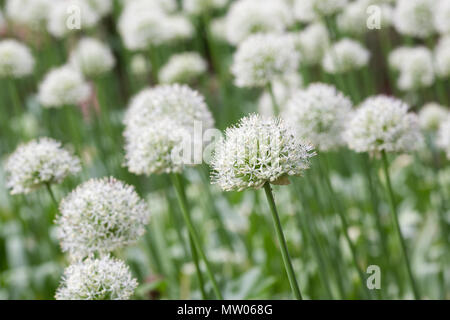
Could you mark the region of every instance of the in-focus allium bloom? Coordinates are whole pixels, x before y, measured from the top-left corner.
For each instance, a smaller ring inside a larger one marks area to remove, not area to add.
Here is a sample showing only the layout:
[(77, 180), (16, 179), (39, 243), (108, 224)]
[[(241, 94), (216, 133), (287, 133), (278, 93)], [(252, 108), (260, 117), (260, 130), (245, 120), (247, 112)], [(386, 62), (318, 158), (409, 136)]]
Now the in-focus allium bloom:
[(238, 0), (231, 5), (226, 17), (226, 34), (228, 41), (232, 44), (237, 45), (252, 34), (259, 33), (281, 33), (287, 29), (287, 27), (293, 23), (292, 15), (285, 1), (277, 0), (266, 0), (262, 1), (256, 0)]
[(198, 53), (194, 52), (183, 52), (185, 53), (176, 54), (170, 57), (169, 61), (160, 69), (159, 75), (159, 79), (161, 83), (187, 83), (204, 73), (207, 69), (207, 65), (205, 61)]
[(69, 253), (71, 257), (76, 259), (99, 254), (105, 254), (134, 243), (145, 233), (145, 227), (150, 217), (147, 205), (139, 196), (133, 187), (111, 177), (112, 178), (92, 179), (80, 185), (61, 201), (59, 209), (61, 214), (56, 218), (58, 237), (63, 251)]
[(321, 83), (313, 83), (304, 90), (297, 91), (287, 103), (286, 111), (283, 114), (284, 118), (297, 130), (299, 136), (309, 141), (319, 150), (324, 151), (340, 147), (344, 144), (343, 134), (350, 118), (350, 114), (352, 110), (352, 103), (350, 99), (345, 96), (334, 87), (330, 85)]
[(444, 36), (446, 37), (441, 37), (439, 41), (434, 50), (434, 55), (435, 71), (437, 76), (441, 78), (450, 78), (450, 35)]
[(357, 152), (362, 152), (377, 153), (382, 151), (391, 152), (404, 152), (413, 150), (420, 146), (422, 139), (419, 128), (418, 117), (413, 113), (408, 113), (408, 105), (399, 99), (382, 95), (378, 95), (366, 99), (356, 111), (345, 132), (345, 138), (349, 147)]
[(317, 20), (321, 17), (329, 16), (338, 12), (348, 4), (348, 0), (294, 0), (293, 5), (293, 9), (295, 17), (298, 21), (305, 22), (311, 22)]
[(62, 147), (60, 142), (54, 140), (49, 138), (40, 138), (18, 146), (14, 153), (7, 158), (5, 165), (5, 171), (8, 173), (7, 186), (11, 190), (11, 194), (23, 194), (28, 193), (45, 184), (61, 183), (68, 175), (74, 174), (81, 171), (80, 160), (71, 153)]
[(74, 263), (65, 269), (60, 286), (57, 290), (55, 297), (58, 300), (127, 300), (131, 298), (138, 284), (132, 275), (127, 265), (123, 261), (106, 256), (99, 259), (88, 259)]
[(313, 147), (301, 140), (297, 135), (294, 129), (287, 125), (282, 119), (264, 118), (258, 115), (251, 115), (242, 119), (237, 126), (228, 128), (225, 133), (225, 138), (218, 142), (211, 165), (213, 170), (212, 177), (212, 183), (218, 184), (224, 191), (240, 191), (247, 188), (260, 188), (267, 182), (274, 184), (289, 184), (288, 176), (300, 176), (309, 166), (309, 159), (314, 155)]
[(437, 131), (440, 125), (450, 114), (446, 107), (434, 102), (430, 102), (432, 103), (428, 103), (421, 108), (418, 115), (419, 117), (419, 122), (420, 126), (423, 130), (430, 131)]
[(76, 105), (88, 99), (90, 92), (90, 87), (85, 81), (81, 72), (70, 66), (66, 65), (58, 68), (52, 69), (44, 78), (44, 79), (39, 86), (38, 99), (43, 107), (61, 107), (67, 105)]
[(435, 30), (433, 23), (433, 16), (435, 0), (398, 0), (393, 15), (393, 23), (396, 29), (400, 34), (410, 36), (421, 38), (425, 38), (431, 35)]
[(331, 46), (327, 51), (322, 61), (322, 65), (325, 70), (330, 73), (335, 74), (344, 73), (353, 70), (361, 68), (367, 65), (369, 61), (370, 56), (370, 52), (363, 46), (358, 42), (348, 38), (344, 38)]
[(436, 142), (437, 146), (441, 148), (446, 154), (448, 159), (450, 159), (450, 116), (447, 116), (446, 120), (441, 123), (437, 136), (437, 140)]
[(321, 23), (314, 23), (309, 25), (303, 30), (299, 33), (295, 40), (295, 45), (301, 53), (302, 63), (305, 63), (307, 65), (312, 65), (319, 64), (321, 61), (327, 48), (328, 48), (330, 42), (328, 32), (325, 26)]
[(434, 11), (434, 25), (437, 31), (442, 34), (450, 34), (450, 1), (446, 0), (438, 0), (435, 6)]
[(194, 15), (198, 15), (211, 10), (218, 9), (222, 8), (227, 4), (228, 0), (183, 0), (183, 8), (186, 13)]
[(80, 40), (70, 56), (70, 63), (77, 68), (81, 70), (84, 75), (88, 77), (94, 77), (109, 71), (114, 67), (115, 59), (109, 47), (105, 44), (94, 38), (85, 37)]
[(9, 20), (16, 24), (27, 26), (35, 29), (43, 27), (45, 24), (52, 2), (51, 0), (7, 0), (5, 6), (5, 13)]
[(11, 39), (8, 39), (0, 41), (0, 78), (4, 77), (8, 77), (19, 78), (28, 75), (32, 73), (34, 67), (35, 61), (29, 48), (25, 45), (15, 40)]
[(232, 68), (232, 72), (235, 77), (235, 84), (240, 87), (262, 87), (286, 74), (295, 71), (299, 65), (300, 55), (295, 49), (294, 42), (291, 36), (287, 35), (269, 34), (257, 34), (249, 37), (243, 42), (239, 46), (234, 56)]

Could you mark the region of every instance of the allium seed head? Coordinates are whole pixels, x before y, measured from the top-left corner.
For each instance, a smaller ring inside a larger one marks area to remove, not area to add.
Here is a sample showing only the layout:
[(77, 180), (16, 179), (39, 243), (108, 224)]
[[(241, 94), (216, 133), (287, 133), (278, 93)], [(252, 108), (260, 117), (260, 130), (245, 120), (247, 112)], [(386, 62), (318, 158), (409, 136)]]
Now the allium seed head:
[(450, 159), (450, 116), (447, 116), (445, 120), (440, 125), (439, 130), (437, 136), (437, 143), (436, 141), (437, 146), (441, 148), (446, 154), (448, 159)]
[(194, 52), (186, 52), (184, 53), (176, 54), (170, 57), (169, 61), (162, 67), (159, 73), (159, 79), (161, 83), (187, 83), (204, 73), (207, 69), (207, 65), (205, 61), (198, 53)]
[(369, 61), (370, 56), (370, 52), (358, 42), (347, 38), (345, 38), (332, 45), (326, 52), (324, 57), (322, 61), (322, 65), (325, 70), (326, 71), (332, 74), (344, 73), (352, 70), (359, 69), (367, 65)]
[(34, 67), (35, 61), (33, 57), (29, 48), (25, 45), (15, 40), (11, 39), (8, 39), (0, 41), (0, 78), (5, 77), (19, 78), (28, 75), (32, 73)]
[(396, 29), (400, 34), (420, 38), (425, 38), (434, 33), (435, 29), (433, 23), (433, 16), (435, 0), (398, 0), (394, 12), (393, 19), (393, 23)]

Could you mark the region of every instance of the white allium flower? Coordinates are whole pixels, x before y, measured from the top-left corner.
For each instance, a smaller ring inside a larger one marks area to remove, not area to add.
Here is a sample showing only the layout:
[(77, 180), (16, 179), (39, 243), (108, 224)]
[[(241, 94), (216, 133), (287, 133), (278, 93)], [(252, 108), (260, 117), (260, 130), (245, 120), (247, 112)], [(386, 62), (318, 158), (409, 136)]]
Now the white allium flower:
[(294, 0), (293, 7), (294, 14), (296, 19), (302, 22), (311, 22), (317, 20), (321, 17), (328, 16), (338, 12), (348, 4), (348, 0)]
[(71, 257), (77, 259), (98, 254), (105, 254), (134, 243), (145, 233), (145, 227), (150, 217), (147, 205), (139, 196), (133, 187), (111, 177), (112, 178), (92, 179), (80, 185), (61, 201), (59, 209), (61, 214), (56, 218), (58, 237), (63, 251), (69, 253)]
[(225, 133), (225, 138), (218, 142), (211, 165), (213, 170), (212, 183), (218, 184), (224, 191), (242, 190), (249, 188), (260, 188), (267, 182), (274, 184), (288, 184), (288, 176), (300, 176), (309, 166), (309, 159), (314, 155), (313, 147), (299, 139), (294, 129), (287, 125), (282, 119), (264, 118), (258, 115), (251, 115), (242, 119), (237, 126), (228, 128)]
[(366, 99), (356, 111), (345, 133), (345, 138), (350, 148), (358, 152), (362, 152), (377, 153), (382, 151), (391, 152), (404, 152), (413, 150), (420, 146), (422, 139), (419, 128), (418, 117), (412, 113), (408, 113), (408, 105), (399, 99), (382, 95), (378, 95)]
[(113, 0), (86, 0), (89, 6), (101, 17), (103, 17), (107, 15), (112, 12), (113, 6)]
[(192, 38), (194, 33), (194, 28), (191, 22), (186, 16), (178, 14), (179, 15), (173, 15), (169, 17), (166, 21), (166, 26), (165, 26), (167, 33), (167, 42), (171, 42), (176, 41), (188, 39)]
[(88, 77), (94, 77), (110, 71), (115, 66), (115, 59), (110, 48), (105, 44), (95, 38), (85, 37), (80, 40), (70, 56), (70, 63), (82, 71), (83, 74)]
[(281, 77), (286, 74), (291, 73), (296, 71), (299, 65), (300, 55), (295, 49), (293, 38), (287, 35), (267, 34), (257, 34), (249, 37), (244, 42), (240, 44), (234, 56), (232, 68), (232, 72), (235, 78), (235, 84), (240, 87), (264, 86), (276, 79)]
[(81, 171), (80, 160), (71, 153), (62, 147), (60, 142), (49, 138), (40, 138), (19, 146), (14, 153), (7, 158), (4, 170), (8, 173), (7, 186), (11, 190), (11, 194), (17, 194), (28, 193), (45, 184), (61, 183), (68, 175), (74, 174)]
[(183, 9), (189, 14), (198, 15), (211, 10), (223, 8), (228, 2), (228, 0), (183, 0)]
[(206, 72), (207, 68), (207, 63), (198, 53), (194, 52), (186, 52), (172, 55), (167, 63), (160, 69), (159, 75), (159, 79), (161, 83), (186, 83)]
[(326, 27), (321, 23), (314, 23), (309, 25), (303, 30), (299, 33), (295, 43), (297, 47), (301, 54), (302, 60), (305, 64), (310, 65), (320, 64), (325, 52), (328, 47), (330, 42), (328, 32)]
[(440, 125), (450, 114), (446, 107), (434, 102), (430, 102), (432, 103), (428, 103), (421, 108), (418, 115), (419, 117), (419, 122), (420, 126), (423, 130), (432, 131), (436, 131)]
[(434, 15), (434, 25), (437, 31), (442, 34), (450, 34), (450, 1), (446, 0), (438, 0), (435, 6)]
[(65, 269), (60, 286), (57, 290), (55, 297), (58, 300), (127, 300), (131, 298), (138, 284), (132, 275), (127, 265), (123, 261), (106, 256), (99, 259), (88, 259), (74, 263)]
[(136, 54), (131, 58), (130, 67), (132, 74), (137, 75), (144, 75), (151, 71), (151, 64), (148, 58), (147, 58), (142, 54)]
[(53, 69), (49, 72), (48, 72), (39, 86), (38, 99), (43, 107), (61, 107), (67, 105), (76, 105), (88, 99), (90, 93), (90, 87), (85, 81), (81, 72), (70, 66), (66, 65), (61, 67)]
[(288, 26), (294, 22), (290, 10), (285, 1), (281, 0), (266, 0), (262, 1), (256, 0), (238, 0), (231, 5), (226, 17), (226, 34), (228, 41), (232, 44), (237, 45), (252, 34), (259, 33), (280, 33), (286, 30)]
[(434, 57), (435, 71), (437, 76), (442, 78), (446, 78), (450, 77), (450, 35), (444, 36), (446, 37), (441, 37), (437, 45), (434, 50)]
[(226, 16), (222, 17), (215, 18), (211, 21), (210, 26), (210, 30), (211, 34), (215, 40), (218, 40), (223, 42), (227, 42), (226, 29)]
[(437, 146), (441, 148), (446, 154), (448, 159), (450, 159), (450, 116), (447, 116), (446, 120), (442, 122), (439, 128), (438, 134), (437, 137), (437, 143), (436, 141)]
[(321, 64), (325, 70), (330, 73), (335, 74), (343, 73), (364, 67), (368, 64), (370, 56), (370, 52), (358, 42), (348, 38), (344, 38), (331, 46), (326, 52)]
[(47, 19), (48, 13), (50, 9), (52, 4), (52, 0), (7, 0), (5, 6), (5, 13), (8, 18), (14, 23), (31, 27), (32, 28), (38, 28), (43, 27)]
[[(149, 5), (151, 5), (156, 8), (168, 13), (172, 13), (176, 11), (178, 7), (177, 0), (145, 0)], [(143, 1), (143, 0), (121, 0), (122, 4), (123, 5), (127, 5), (133, 2)]]
[(30, 49), (25, 45), (15, 40), (11, 39), (8, 39), (0, 41), (0, 78), (5, 77), (19, 78), (28, 75), (32, 73), (34, 67), (35, 61), (33, 57)]
[(352, 104), (351, 100), (340, 92), (333, 86), (321, 83), (313, 83), (303, 90), (297, 91), (287, 103), (286, 111), (283, 115), (286, 120), (290, 122), (297, 131), (299, 136), (309, 141), (318, 149), (322, 151), (338, 148), (344, 144), (343, 134), (350, 118), (350, 114), (352, 111)]
[(431, 35), (435, 30), (433, 23), (433, 15), (435, 0), (398, 0), (394, 10), (393, 23), (396, 29), (400, 34), (410, 36), (421, 38), (425, 38)]

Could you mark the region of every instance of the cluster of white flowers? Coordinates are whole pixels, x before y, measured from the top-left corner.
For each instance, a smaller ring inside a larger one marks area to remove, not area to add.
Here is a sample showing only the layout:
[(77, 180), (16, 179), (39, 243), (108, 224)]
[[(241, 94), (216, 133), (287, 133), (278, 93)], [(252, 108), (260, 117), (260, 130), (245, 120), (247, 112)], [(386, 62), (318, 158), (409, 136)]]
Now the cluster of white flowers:
[(232, 44), (237, 45), (252, 34), (259, 33), (280, 33), (286, 30), (293, 22), (293, 18), (291, 13), (289, 7), (284, 0), (266, 0), (262, 1), (256, 0), (238, 0), (231, 5), (226, 17), (226, 34), (228, 41)]
[(433, 16), (434, 18), (434, 25), (437, 31), (442, 34), (450, 34), (450, 1), (446, 0), (437, 0)]
[(115, 59), (109, 47), (95, 38), (85, 37), (80, 40), (70, 56), (70, 63), (81, 71), (86, 77), (94, 77), (110, 71), (115, 66)]
[(164, 85), (142, 91), (134, 97), (126, 113), (124, 121), (125, 127), (124, 135), (125, 139), (126, 164), (130, 172), (137, 174), (144, 174), (178, 172), (182, 170), (184, 163), (175, 159), (176, 152), (180, 151), (183, 138), (191, 134), (196, 123), (201, 124), (203, 131), (213, 127), (214, 121), (202, 96), (197, 92), (184, 85), (175, 84), (173, 85)]
[(70, 66), (66, 65), (61, 67), (53, 69), (45, 76), (39, 86), (38, 99), (43, 107), (61, 107), (67, 105), (76, 105), (88, 99), (91, 93), (91, 90), (80, 71)]
[(11, 39), (8, 39), (0, 41), (0, 78), (4, 77), (8, 77), (19, 78), (31, 74), (35, 65), (35, 61), (29, 48), (25, 45), (15, 40)]
[(149, 60), (142, 54), (136, 54), (132, 56), (130, 63), (130, 69), (132, 74), (137, 76), (144, 75), (148, 74), (151, 70), (151, 64)]
[(266, 182), (274, 184), (288, 184), (288, 176), (300, 176), (309, 166), (309, 159), (314, 155), (313, 147), (301, 140), (297, 135), (294, 129), (287, 125), (282, 119), (264, 118), (258, 115), (251, 115), (242, 119), (237, 126), (228, 128), (225, 133), (225, 138), (218, 142), (211, 165), (213, 170), (212, 177), (212, 183), (218, 184), (225, 191), (235, 190), (239, 191), (249, 188), (261, 188)]
[(293, 5), (293, 9), (295, 17), (298, 21), (305, 22), (310, 22), (315, 21), (323, 17), (331, 15), (336, 13), (342, 10), (347, 4), (349, 0), (294, 0)]
[(344, 38), (331, 46), (326, 52), (322, 61), (322, 67), (328, 72), (332, 74), (338, 74), (361, 68), (367, 65), (370, 58), (370, 52), (358, 42), (348, 38)]
[(189, 14), (196, 15), (202, 14), (203, 12), (207, 12), (215, 9), (219, 9), (224, 7), (228, 2), (228, 0), (183, 0), (183, 10)]
[(437, 136), (437, 146), (441, 148), (446, 154), (448, 159), (450, 159), (450, 116), (447, 116), (445, 120), (440, 125)]
[(199, 54), (195, 52), (186, 52), (184, 53), (176, 54), (170, 57), (169, 61), (160, 69), (159, 75), (159, 79), (161, 83), (186, 83), (206, 72), (207, 68), (207, 64), (205, 60)]
[(421, 47), (401, 47), (394, 50), (390, 53), (389, 59), (389, 63), (392, 68), (399, 71), (398, 86), (401, 90), (411, 90), (432, 85), (435, 79), (432, 53), (428, 48), (420, 46)]
[(302, 59), (302, 63), (305, 63), (307, 65), (315, 65), (320, 63), (330, 42), (328, 32), (324, 24), (320, 23), (314, 23), (309, 25), (299, 33), (294, 40), (296, 48), (300, 51)]
[(52, 0), (7, 0), (5, 4), (5, 14), (13, 23), (30, 27), (36, 29), (44, 27), (47, 19), (48, 13), (52, 4)]
[(127, 300), (131, 298), (138, 284), (136, 280), (132, 276), (130, 271), (123, 261), (106, 256), (99, 259), (88, 259), (73, 264), (65, 269), (61, 284), (56, 293), (55, 298), (58, 300)]
[(240, 44), (234, 56), (232, 68), (232, 72), (235, 78), (235, 84), (240, 87), (260, 87), (264, 86), (278, 78), (282, 78), (286, 74), (294, 72), (297, 70), (300, 60), (300, 54), (296, 51), (292, 37), (287, 35), (269, 34), (257, 34), (251, 36)]
[(54, 140), (49, 138), (40, 138), (21, 145), (7, 158), (5, 165), (5, 171), (8, 173), (7, 186), (11, 190), (11, 194), (17, 194), (28, 193), (45, 184), (61, 183), (68, 175), (78, 173), (81, 169), (80, 160), (71, 153), (62, 147), (60, 142)]
[(396, 29), (400, 34), (410, 36), (421, 38), (425, 38), (431, 35), (435, 32), (435, 28), (433, 22), (435, 0), (398, 0), (393, 15), (393, 23)]
[(304, 90), (297, 91), (287, 103), (286, 111), (283, 115), (286, 120), (297, 130), (299, 136), (305, 138), (315, 146), (318, 150), (325, 151), (339, 147), (344, 144), (343, 134), (348, 123), (352, 109), (352, 103), (350, 99), (330, 85), (321, 83), (313, 83)]
[(113, 178), (104, 178), (100, 179), (92, 179), (80, 185), (60, 202), (60, 214), (56, 219), (58, 236), (63, 251), (68, 252), (71, 258), (80, 259), (97, 254), (105, 254), (134, 243), (145, 231), (145, 227), (149, 220), (149, 212), (146, 203), (141, 199), (132, 186), (126, 184)]
[(423, 130), (430, 131), (437, 131), (440, 125), (450, 114), (446, 107), (434, 102), (430, 102), (432, 103), (428, 103), (421, 108), (418, 115), (419, 117), (419, 122), (420, 126)]
[(382, 95), (378, 95), (366, 99), (356, 111), (345, 133), (345, 138), (349, 147), (357, 152), (362, 152), (377, 153), (382, 151), (391, 152), (403, 152), (413, 150), (420, 146), (422, 139), (419, 128), (418, 117), (412, 113), (408, 113), (408, 105), (399, 99)]
[(440, 38), (438, 43), (434, 50), (434, 55), (435, 71), (437, 76), (443, 78), (450, 78), (450, 35), (448, 35)]

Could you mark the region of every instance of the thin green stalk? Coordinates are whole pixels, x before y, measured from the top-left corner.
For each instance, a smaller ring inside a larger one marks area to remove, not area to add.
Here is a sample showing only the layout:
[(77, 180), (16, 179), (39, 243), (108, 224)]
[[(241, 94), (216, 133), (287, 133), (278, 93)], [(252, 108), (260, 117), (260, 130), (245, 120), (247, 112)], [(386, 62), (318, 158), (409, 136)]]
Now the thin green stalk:
[(267, 85), (267, 89), (270, 95), (272, 103), (272, 105), (275, 116), (278, 116), (280, 113), (280, 108), (277, 102), (273, 89), (272, 83), (269, 82)]
[(270, 184), (267, 182), (264, 186), (265, 193), (269, 204), (276, 233), (277, 238), (280, 246), (283, 260), (290, 284), (292, 291), (294, 295), (297, 300), (302, 300), (302, 296), (299, 288), (293, 268), (287, 247), (286, 241), (283, 233), (281, 224), (273, 196)]
[(54, 202), (55, 207), (58, 207), (58, 202), (57, 202), (51, 187), (50, 183), (46, 182), (48, 183), (45, 183), (46, 188), (50, 196), (50, 199), (51, 197), (53, 204)]
[(195, 245), (191, 235), (189, 235), (189, 239), (191, 250), (192, 257), (196, 268), (196, 272), (202, 297), (203, 301), (207, 299), (207, 295), (204, 286), (204, 282), (200, 267), (198, 255), (196, 248), (195, 250)]
[(206, 268), (207, 274), (210, 280), (217, 299), (222, 300), (223, 298), (221, 294), (214, 276), (209, 262), (204, 252), (199, 239), (192, 222), (190, 216), (189, 212), (183, 184), (181, 178), (179, 174), (171, 174), (171, 179), (176, 191), (177, 197), (180, 207), (184, 219), (190, 235), (192, 238), (193, 243), (205, 264)]
[(410, 261), (408, 256), (406, 244), (402, 234), (400, 226), (397, 212), (396, 208), (394, 195), (391, 183), (389, 172), (389, 166), (387, 156), (385, 151), (383, 150), (381, 154), (382, 156), (383, 167), (386, 180), (387, 190), (394, 222), (395, 226), (400, 242), (406, 266), (409, 279), (413, 292), (415, 299), (420, 299), (419, 291), (414, 278), (410, 264)]

